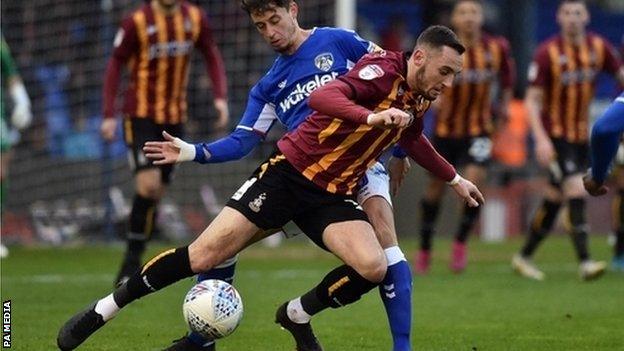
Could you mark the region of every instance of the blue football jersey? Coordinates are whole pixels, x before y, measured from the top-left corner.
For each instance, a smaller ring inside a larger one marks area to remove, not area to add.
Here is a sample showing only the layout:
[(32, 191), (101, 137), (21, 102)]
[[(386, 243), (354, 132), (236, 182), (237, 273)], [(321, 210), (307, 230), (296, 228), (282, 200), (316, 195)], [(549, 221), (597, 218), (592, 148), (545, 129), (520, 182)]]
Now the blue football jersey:
[(311, 92), (344, 74), (365, 54), (376, 50), (377, 46), (372, 42), (362, 39), (353, 31), (335, 28), (324, 27), (313, 29), (310, 35), (293, 55), (279, 55), (265, 76), (252, 88), (245, 112), (237, 128), (252, 130), (263, 135), (267, 133), (275, 121), (279, 121), (290, 131), (294, 129), (312, 112), (306, 102)]

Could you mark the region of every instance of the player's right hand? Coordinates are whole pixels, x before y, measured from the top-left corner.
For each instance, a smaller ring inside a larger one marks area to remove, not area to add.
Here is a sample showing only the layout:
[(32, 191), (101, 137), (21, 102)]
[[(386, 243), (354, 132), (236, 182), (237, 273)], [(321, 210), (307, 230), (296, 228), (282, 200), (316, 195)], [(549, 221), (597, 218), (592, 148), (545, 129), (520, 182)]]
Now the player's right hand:
[(469, 207), (477, 207), (483, 204), (485, 200), (482, 194), (479, 190), (473, 183), (466, 179), (461, 176), (459, 180), (456, 184), (450, 185), (453, 189), (464, 201)]
[(555, 152), (554, 147), (551, 141), (546, 137), (541, 138), (537, 138), (535, 146), (535, 155), (537, 160), (540, 165), (544, 167), (548, 167), (555, 158), (556, 153)]
[(583, 185), (585, 189), (590, 195), (595, 196), (599, 196), (603, 195), (607, 193), (609, 189), (606, 185), (596, 182), (591, 175), (591, 169), (583, 178)]
[(367, 119), (367, 124), (373, 126), (380, 128), (386, 129), (399, 128), (404, 128), (408, 126), (412, 123), (414, 118), (412, 114), (408, 113), (396, 108), (392, 108), (376, 113), (370, 114)]
[(104, 140), (109, 142), (115, 139), (115, 133), (117, 126), (117, 122), (116, 118), (104, 118), (102, 122), (100, 127), (100, 131), (101, 135)]
[(149, 141), (144, 144), (143, 150), (146, 157), (152, 160), (155, 165), (163, 165), (177, 163), (187, 161), (192, 161), (195, 157), (195, 146), (169, 134), (164, 130), (162, 134), (165, 141)]

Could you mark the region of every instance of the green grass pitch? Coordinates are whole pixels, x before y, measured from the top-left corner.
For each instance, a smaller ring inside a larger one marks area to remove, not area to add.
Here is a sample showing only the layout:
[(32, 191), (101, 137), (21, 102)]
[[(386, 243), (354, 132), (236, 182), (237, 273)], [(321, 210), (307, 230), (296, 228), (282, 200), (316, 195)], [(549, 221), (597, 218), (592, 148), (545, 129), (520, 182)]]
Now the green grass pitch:
[[(624, 350), (624, 274), (609, 272), (599, 281), (579, 282), (571, 244), (563, 235), (548, 238), (535, 260), (547, 275), (547, 281), (539, 283), (521, 278), (510, 272), (509, 259), (522, 242), (515, 240), (502, 244), (486, 244), (473, 240), (470, 244), (469, 266), (466, 274), (454, 275), (447, 270), (449, 241), (436, 241), (433, 270), (428, 277), (415, 277), (413, 299), (413, 350)], [(9, 258), (2, 260), (2, 300), (12, 300), (12, 350), (54, 350), (56, 333), (63, 322), (94, 299), (110, 292), (114, 274), (122, 254), (121, 247), (89, 247), (85, 248), (65, 248), (13, 249)], [(245, 316), (237, 332), (218, 343), (219, 351), (266, 350), (294, 350), (290, 336), (273, 323), (274, 311), (282, 302), (305, 291), (318, 282), (338, 262), (333, 257), (299, 240), (273, 250), (257, 246), (244, 251), (239, 262), (235, 284), (244, 298)], [(158, 293), (135, 302), (84, 344), (79, 350), (160, 350), (185, 332), (181, 309), (182, 299), (193, 281), (188, 279)], [(326, 350), (391, 350), (387, 323), (378, 292), (374, 290), (354, 305), (335, 311), (325, 311), (314, 319), (313, 325)], [(610, 251), (603, 237), (594, 237), (592, 243), (594, 258), (610, 259)], [(406, 241), (402, 247), (411, 256), (416, 243)], [(152, 246), (150, 255), (164, 248)]]

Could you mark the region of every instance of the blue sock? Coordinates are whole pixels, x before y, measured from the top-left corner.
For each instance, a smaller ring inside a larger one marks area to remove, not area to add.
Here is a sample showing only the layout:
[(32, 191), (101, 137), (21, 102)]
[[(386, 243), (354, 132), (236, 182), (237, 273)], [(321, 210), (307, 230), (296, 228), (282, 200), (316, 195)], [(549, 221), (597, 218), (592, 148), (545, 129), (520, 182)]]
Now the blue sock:
[[(229, 259), (220, 265), (214, 268), (209, 271), (201, 273), (197, 275), (197, 281), (199, 282), (210, 279), (216, 279), (225, 281), (232, 285), (234, 277), (236, 264), (238, 255), (234, 257)], [(205, 347), (210, 345), (214, 343), (214, 340), (207, 339), (198, 334), (194, 332), (190, 332), (187, 337), (191, 341), (195, 344), (201, 346)]]
[(393, 339), (393, 351), (411, 351), (410, 339), (412, 306), (411, 302), (412, 296), (412, 277), (409, 265), (405, 259), (403, 254), (399, 248), (396, 246), (385, 250), (389, 265), (384, 280), (379, 288), (381, 297), (385, 307)]

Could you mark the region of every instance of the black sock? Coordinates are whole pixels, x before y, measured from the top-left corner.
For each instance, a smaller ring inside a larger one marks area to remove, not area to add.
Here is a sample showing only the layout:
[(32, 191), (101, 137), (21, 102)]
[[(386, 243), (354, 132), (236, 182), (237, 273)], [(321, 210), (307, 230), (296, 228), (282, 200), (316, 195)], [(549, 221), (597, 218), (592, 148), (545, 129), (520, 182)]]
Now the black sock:
[(153, 233), (157, 200), (146, 198), (138, 194), (136, 194), (134, 198), (129, 220), (129, 231), (127, 239), (127, 245), (126, 260), (134, 260), (141, 261), (141, 257), (145, 249), (146, 243), (150, 238)]
[(553, 225), (561, 205), (561, 203), (545, 200), (535, 215), (529, 231), (529, 236), (526, 241), (525, 245), (521, 251), (521, 255), (524, 257), (531, 257), (539, 244), (546, 236), (551, 229)]
[(318, 285), (301, 297), (301, 303), (304, 311), (310, 315), (314, 315), (323, 310), (329, 307), (336, 308), (352, 303), (360, 299), (361, 296), (374, 288), (377, 284), (369, 281), (360, 275), (352, 268), (344, 265), (343, 265), (328, 273)]
[(473, 227), (477, 219), (480, 212), (480, 207), (471, 207), (465, 204), (463, 211), (462, 217), (458, 231), (455, 237), (455, 240), (462, 243), (465, 243), (468, 237), (470, 231)]
[(569, 218), (571, 226), (570, 231), (571, 238), (579, 260), (582, 261), (589, 259), (587, 233), (587, 227), (585, 219), (585, 199), (581, 198), (573, 198), (568, 201)]
[(167, 250), (161, 253), (145, 264), (141, 270), (131, 276), (129, 280), (114, 292), (114, 300), (120, 308), (135, 300), (140, 298), (152, 292), (157, 291), (186, 277), (191, 277), (195, 273), (191, 270), (188, 247), (186, 246), (180, 248)]
[(616, 241), (614, 249), (614, 255), (617, 257), (624, 255), (624, 189), (620, 189), (617, 194), (614, 198), (614, 225), (616, 237)]
[(431, 243), (434, 232), (435, 224), (438, 215), (439, 209), (439, 202), (430, 202), (422, 199), (421, 204), (422, 214), (421, 221), (421, 250), (430, 250), (432, 245)]

